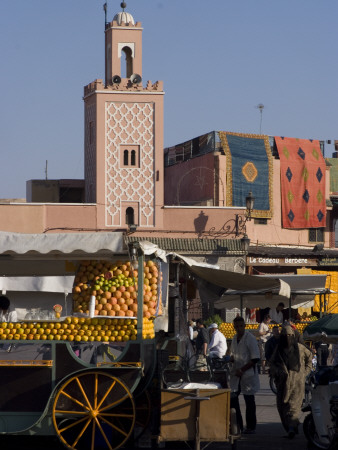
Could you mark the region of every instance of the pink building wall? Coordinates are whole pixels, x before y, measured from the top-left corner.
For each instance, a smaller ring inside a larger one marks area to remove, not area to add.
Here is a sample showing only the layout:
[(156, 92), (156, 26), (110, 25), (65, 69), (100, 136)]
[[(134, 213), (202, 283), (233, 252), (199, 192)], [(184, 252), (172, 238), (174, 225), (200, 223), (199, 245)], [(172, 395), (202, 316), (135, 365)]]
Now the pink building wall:
[[(98, 218), (101, 208), (97, 205), (65, 204), (14, 204), (0, 204), (0, 213), (2, 218), (1, 231), (26, 233), (65, 232), (72, 232), (109, 231), (111, 227), (102, 226)], [(173, 206), (163, 206), (163, 226), (154, 228), (151, 232), (148, 228), (139, 227), (133, 236), (181, 237), (191, 238), (236, 237), (227, 235), (224, 231), (224, 224), (230, 220), (233, 220), (236, 214), (244, 215), (244, 208), (215, 207), (195, 206), (191, 207)], [(251, 241), (251, 245), (259, 244), (282, 245), (295, 245), (309, 247), (313, 246), (308, 240), (308, 230), (289, 230), (281, 228), (281, 219), (277, 200), (275, 206), (275, 213), (269, 225), (256, 225), (253, 220), (246, 223), (246, 232)], [(325, 233), (325, 246), (329, 247), (329, 233)], [(127, 227), (116, 227), (116, 230), (129, 232)]]

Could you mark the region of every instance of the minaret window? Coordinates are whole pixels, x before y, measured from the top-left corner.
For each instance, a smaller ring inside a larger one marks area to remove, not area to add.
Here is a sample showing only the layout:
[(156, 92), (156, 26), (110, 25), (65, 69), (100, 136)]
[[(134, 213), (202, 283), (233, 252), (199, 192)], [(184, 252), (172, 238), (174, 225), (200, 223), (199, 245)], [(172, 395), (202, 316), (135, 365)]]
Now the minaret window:
[(133, 225), (135, 224), (134, 219), (134, 209), (132, 207), (128, 207), (126, 210), (126, 225)]
[(136, 165), (136, 152), (137, 151), (133, 150), (131, 152), (131, 165), (134, 166)]
[(124, 150), (123, 155), (123, 162), (124, 166), (128, 166), (129, 164), (129, 152), (128, 150)]
[(120, 152), (120, 165), (121, 167), (130, 168), (139, 168), (140, 166), (140, 147), (137, 145), (121, 145)]
[[(126, 46), (122, 48), (121, 61), (121, 74), (123, 78), (130, 78), (133, 73), (133, 64), (132, 51), (130, 47)], [(123, 66), (123, 62), (122, 59), (124, 53), (125, 59), (125, 66)]]

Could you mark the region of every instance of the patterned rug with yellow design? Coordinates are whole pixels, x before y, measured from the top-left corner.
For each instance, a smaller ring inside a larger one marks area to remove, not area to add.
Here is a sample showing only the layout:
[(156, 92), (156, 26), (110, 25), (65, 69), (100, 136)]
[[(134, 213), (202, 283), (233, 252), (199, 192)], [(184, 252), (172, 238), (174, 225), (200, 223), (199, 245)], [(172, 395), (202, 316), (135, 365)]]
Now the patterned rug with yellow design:
[(221, 142), (227, 157), (227, 206), (246, 206), (246, 198), (250, 191), (255, 199), (254, 206), (253, 217), (272, 218), (272, 191), (273, 161), (268, 136), (262, 135), (247, 134), (224, 132), (219, 132)]

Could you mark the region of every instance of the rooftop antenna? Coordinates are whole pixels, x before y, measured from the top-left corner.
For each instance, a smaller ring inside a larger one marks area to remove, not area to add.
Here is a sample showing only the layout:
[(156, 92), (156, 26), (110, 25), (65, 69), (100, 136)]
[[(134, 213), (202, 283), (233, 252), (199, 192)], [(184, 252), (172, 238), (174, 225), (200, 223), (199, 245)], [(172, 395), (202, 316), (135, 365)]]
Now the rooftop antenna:
[(107, 11), (108, 7), (107, 6), (107, 2), (105, 2), (103, 6), (103, 9), (105, 13), (105, 26), (106, 26), (108, 22), (107, 21)]
[(259, 134), (261, 134), (262, 124), (262, 118), (264, 107), (265, 107), (264, 104), (261, 103), (257, 105), (256, 108), (259, 109), (260, 113), (260, 125)]
[(48, 180), (48, 160), (46, 160), (45, 169), (45, 179)]

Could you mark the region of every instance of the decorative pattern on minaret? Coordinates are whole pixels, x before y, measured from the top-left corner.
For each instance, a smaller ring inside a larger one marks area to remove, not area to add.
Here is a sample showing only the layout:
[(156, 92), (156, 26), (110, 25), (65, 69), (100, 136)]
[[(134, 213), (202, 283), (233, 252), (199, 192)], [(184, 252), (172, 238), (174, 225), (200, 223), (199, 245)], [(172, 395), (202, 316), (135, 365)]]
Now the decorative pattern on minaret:
[[(149, 103), (106, 102), (106, 153), (105, 157), (106, 163), (105, 175), (106, 197), (106, 226), (121, 226), (124, 222), (122, 216), (122, 202), (137, 202), (139, 206), (139, 227), (154, 227), (154, 221), (154, 133), (154, 105)], [(140, 162), (139, 167), (120, 167), (120, 152), (123, 145), (137, 145), (140, 149)]]

